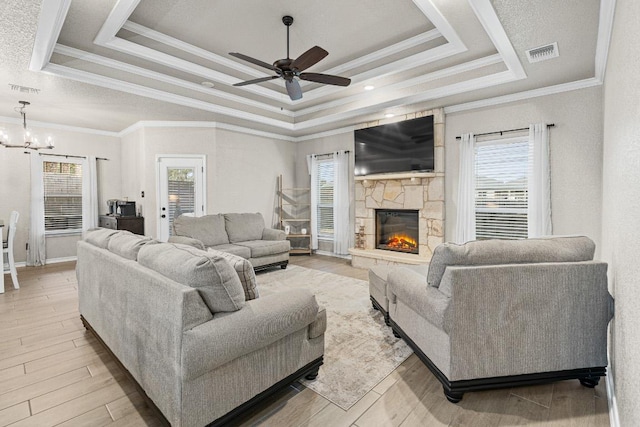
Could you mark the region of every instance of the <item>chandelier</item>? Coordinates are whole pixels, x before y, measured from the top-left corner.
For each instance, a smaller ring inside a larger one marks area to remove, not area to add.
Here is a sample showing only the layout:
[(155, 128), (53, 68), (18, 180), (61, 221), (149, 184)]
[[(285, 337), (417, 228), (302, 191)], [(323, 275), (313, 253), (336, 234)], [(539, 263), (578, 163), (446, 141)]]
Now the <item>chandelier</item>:
[(15, 111), (19, 113), (22, 117), (23, 131), (22, 137), (17, 139), (22, 139), (22, 144), (12, 142), (10, 136), (4, 129), (0, 129), (0, 145), (9, 148), (18, 148), (35, 150), (46, 149), (50, 149), (54, 148), (54, 142), (52, 136), (47, 136), (45, 140), (41, 143), (38, 138), (27, 126), (26, 113), (25, 109), (30, 103), (26, 101), (19, 101), (20, 106), (15, 108)]

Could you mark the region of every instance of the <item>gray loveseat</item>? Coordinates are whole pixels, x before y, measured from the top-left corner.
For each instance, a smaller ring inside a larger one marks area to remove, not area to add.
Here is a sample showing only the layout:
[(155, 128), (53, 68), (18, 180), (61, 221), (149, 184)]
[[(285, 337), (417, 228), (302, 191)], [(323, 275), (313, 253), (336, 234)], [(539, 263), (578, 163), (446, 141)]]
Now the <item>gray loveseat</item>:
[[(99, 229), (87, 233), (86, 239), (78, 243), (77, 274), (80, 312), (86, 327), (93, 331), (140, 386), (153, 404), (173, 427), (187, 426), (222, 425), (252, 405), (302, 376), (314, 379), (322, 362), (326, 321), (325, 311), (319, 308), (314, 296), (306, 290), (290, 290), (258, 298), (252, 269), (246, 260), (228, 254), (223, 257), (185, 245), (159, 242), (123, 231)], [(238, 271), (246, 271), (251, 277), (239, 278)]]
[(607, 325), (613, 314), (613, 301), (607, 290), (607, 264), (593, 260), (595, 244), (587, 237), (560, 237), (512, 241), (500, 240), (475, 241), (460, 245), (447, 243), (436, 247), (426, 275), (403, 267), (394, 268), (388, 275), (386, 290), (391, 327), (396, 335), (403, 337), (442, 383), (447, 398), (453, 402), (460, 401), (464, 392), (577, 378), (585, 386), (593, 387), (606, 372), (607, 360)]
[(265, 227), (264, 217), (259, 213), (229, 213), (223, 214), (206, 215), (201, 217), (194, 217), (182, 215), (173, 221), (174, 236), (170, 238), (170, 242), (182, 243), (209, 248), (237, 255), (248, 260), (253, 266), (255, 270), (259, 270), (277, 266), (285, 269), (289, 260), (290, 243), (286, 238), (284, 231)]

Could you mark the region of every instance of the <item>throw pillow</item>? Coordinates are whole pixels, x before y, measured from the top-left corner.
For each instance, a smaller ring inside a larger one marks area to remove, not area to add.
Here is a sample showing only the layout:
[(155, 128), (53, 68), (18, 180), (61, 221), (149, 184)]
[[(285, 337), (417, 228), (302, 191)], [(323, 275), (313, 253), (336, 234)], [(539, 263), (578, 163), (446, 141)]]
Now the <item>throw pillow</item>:
[(162, 243), (151, 245), (146, 245), (141, 248), (138, 255), (138, 264), (153, 270), (179, 283), (198, 289), (203, 300), (213, 314), (220, 312), (232, 312), (241, 309), (245, 303), (244, 291), (237, 274), (231, 265), (223, 258), (200, 250), (190, 246), (171, 243)]
[(216, 250), (209, 248), (208, 252), (212, 254), (223, 258), (227, 260), (235, 270), (243, 287), (246, 301), (258, 298), (259, 294), (257, 289), (256, 278), (253, 266), (249, 261), (237, 255)]
[(202, 250), (206, 250), (206, 249), (202, 241), (197, 239), (184, 236), (171, 236), (168, 240), (169, 243), (175, 243), (187, 245), (192, 246), (198, 249)]
[(137, 260), (139, 250), (145, 245), (151, 243), (159, 243), (151, 238), (134, 234), (128, 231), (119, 231), (111, 236), (108, 242), (107, 248), (111, 252), (127, 259), (133, 260)]
[(101, 228), (94, 228), (86, 231), (84, 238), (85, 241), (103, 249), (107, 249), (109, 240), (115, 234), (119, 232), (116, 230)]

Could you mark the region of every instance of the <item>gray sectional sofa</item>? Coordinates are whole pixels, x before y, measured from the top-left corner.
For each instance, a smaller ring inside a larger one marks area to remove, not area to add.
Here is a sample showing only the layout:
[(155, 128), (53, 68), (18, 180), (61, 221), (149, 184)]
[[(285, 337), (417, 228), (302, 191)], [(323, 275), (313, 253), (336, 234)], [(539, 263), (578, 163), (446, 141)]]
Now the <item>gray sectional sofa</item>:
[(209, 248), (237, 255), (248, 260), (253, 266), (255, 270), (259, 270), (277, 266), (285, 269), (289, 260), (290, 243), (286, 238), (284, 231), (265, 227), (264, 217), (259, 213), (228, 213), (194, 217), (182, 215), (175, 219), (173, 223), (174, 232), (170, 242), (187, 244), (198, 247)]
[[(381, 308), (388, 303), (389, 322), (395, 334), (405, 339), (419, 357), (442, 383), (446, 397), (453, 402), (458, 402), (465, 392), (540, 383), (574, 378), (592, 388), (607, 371), (607, 326), (613, 315), (613, 300), (607, 290), (607, 264), (593, 260), (595, 245), (588, 237), (556, 237), (513, 241), (501, 240), (474, 241), (461, 245), (446, 243), (436, 248), (427, 270), (402, 267), (377, 271), (370, 286), (374, 306)], [(386, 277), (386, 287), (381, 277)]]
[(165, 419), (174, 427), (225, 425), (239, 413), (300, 377), (315, 378), (323, 359), (326, 316), (324, 309), (319, 308), (314, 296), (306, 290), (289, 290), (259, 298), (254, 272), (247, 260), (230, 254), (213, 251), (206, 252), (186, 245), (159, 242), (123, 231), (97, 229), (89, 232), (78, 244), (77, 274), (80, 312), (86, 327), (92, 330), (128, 372)]

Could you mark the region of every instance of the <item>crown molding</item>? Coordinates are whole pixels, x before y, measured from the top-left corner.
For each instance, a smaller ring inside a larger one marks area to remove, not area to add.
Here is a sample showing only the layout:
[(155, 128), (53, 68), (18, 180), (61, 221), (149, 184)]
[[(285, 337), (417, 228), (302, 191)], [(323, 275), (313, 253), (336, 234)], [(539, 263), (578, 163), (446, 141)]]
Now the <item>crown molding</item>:
[(118, 31), (122, 28), (129, 17), (134, 11), (140, 2), (142, 0), (118, 0), (100, 29), (94, 40), (94, 44), (103, 45), (115, 38)]
[(284, 115), (288, 117), (295, 117), (292, 111), (249, 99), (212, 88), (207, 88), (195, 83), (187, 81), (126, 63), (63, 45), (57, 44), (54, 50), (55, 53), (125, 72), (137, 75), (173, 85), (242, 104), (258, 108), (278, 114)]
[(600, 5), (599, 23), (595, 59), (595, 78), (603, 82), (605, 75), (609, 49), (612, 35), (615, 12), (616, 0), (601, 0)]
[[(88, 128), (66, 125), (48, 122), (29, 120), (30, 127), (52, 129), (64, 131), (83, 133), (95, 135), (114, 137), (118, 138), (121, 134), (118, 132), (107, 131), (96, 129)], [(11, 124), (11, 125), (22, 126), (22, 119), (10, 117), (0, 116), (0, 123)]]
[(41, 7), (35, 39), (29, 66), (29, 70), (34, 71), (39, 71), (43, 69), (50, 60), (55, 45), (71, 4), (71, 0), (43, 0)]
[(444, 108), (445, 114), (451, 114), (466, 111), (519, 101), (571, 91), (583, 89), (592, 87), (602, 85), (601, 81), (595, 78), (590, 78), (582, 80), (526, 91), (471, 102), (449, 106)]
[(513, 73), (515, 79), (523, 79), (527, 77), (523, 67), (492, 5), (490, 0), (468, 0), (474, 12), (498, 51), (501, 55), (506, 65)]
[(294, 130), (294, 125), (289, 122), (266, 117), (256, 114), (221, 106), (204, 101), (198, 100), (184, 96), (172, 94), (166, 92), (140, 85), (126, 82), (119, 80), (56, 64), (49, 63), (42, 71), (70, 79), (110, 89), (117, 90), (171, 103), (238, 118), (247, 120), (287, 130)]
[(128, 127), (117, 134), (121, 138), (142, 129), (153, 128), (200, 128), (219, 129), (268, 138), (282, 140), (290, 142), (295, 142), (297, 138), (279, 134), (233, 125), (218, 122), (208, 121), (139, 121)]

